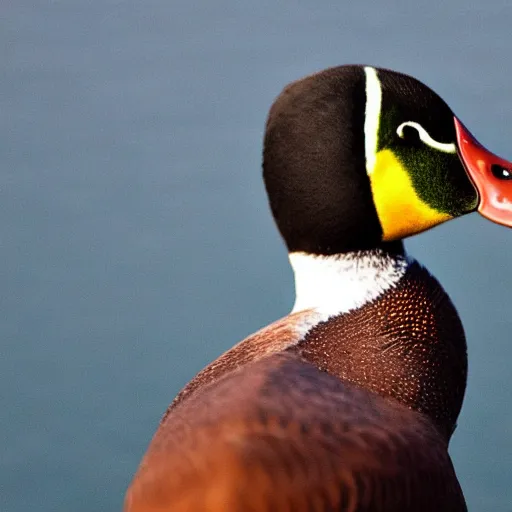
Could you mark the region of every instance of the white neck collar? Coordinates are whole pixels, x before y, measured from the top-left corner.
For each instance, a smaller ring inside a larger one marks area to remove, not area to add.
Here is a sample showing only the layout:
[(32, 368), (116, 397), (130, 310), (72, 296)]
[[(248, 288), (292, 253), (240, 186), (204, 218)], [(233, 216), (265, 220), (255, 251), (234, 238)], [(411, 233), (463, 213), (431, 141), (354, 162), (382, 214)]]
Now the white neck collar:
[(392, 255), (380, 250), (374, 250), (327, 256), (321, 256), (298, 252), (290, 253), (289, 257), (295, 276), (296, 299), (292, 313), (308, 309), (314, 309), (320, 316), (322, 322), (333, 316), (354, 310), (382, 295), (387, 290), (396, 285), (405, 273), (411, 261), (406, 256)]

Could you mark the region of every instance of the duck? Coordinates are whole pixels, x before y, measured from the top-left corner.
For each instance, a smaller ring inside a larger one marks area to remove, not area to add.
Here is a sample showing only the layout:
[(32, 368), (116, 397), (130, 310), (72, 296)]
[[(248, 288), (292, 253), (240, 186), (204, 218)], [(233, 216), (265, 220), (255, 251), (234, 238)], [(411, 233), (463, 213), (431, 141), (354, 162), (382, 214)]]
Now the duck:
[(242, 340), (197, 374), (176, 397), (164, 415), (127, 492), (124, 512), (229, 512), (248, 511), (455, 512), (468, 510), (448, 449), (466, 391), (467, 351), (463, 325), (451, 300), (435, 277), (404, 250), (403, 239), (475, 210), (493, 222), (512, 227), (512, 164), (483, 148), (441, 97), (416, 78), (395, 71), (364, 65), (344, 65), (323, 70), (287, 85), (270, 108), (264, 137), (263, 176), (272, 215), (287, 248), (295, 279), (296, 301), (290, 314)]

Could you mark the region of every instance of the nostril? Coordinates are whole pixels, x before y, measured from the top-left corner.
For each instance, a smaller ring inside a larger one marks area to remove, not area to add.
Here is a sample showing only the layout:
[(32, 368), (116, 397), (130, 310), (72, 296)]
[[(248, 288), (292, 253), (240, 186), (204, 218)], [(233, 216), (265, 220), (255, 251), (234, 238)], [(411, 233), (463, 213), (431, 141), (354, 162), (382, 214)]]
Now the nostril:
[(512, 169), (508, 169), (498, 164), (493, 164), (491, 167), (491, 171), (494, 177), (501, 180), (512, 180)]

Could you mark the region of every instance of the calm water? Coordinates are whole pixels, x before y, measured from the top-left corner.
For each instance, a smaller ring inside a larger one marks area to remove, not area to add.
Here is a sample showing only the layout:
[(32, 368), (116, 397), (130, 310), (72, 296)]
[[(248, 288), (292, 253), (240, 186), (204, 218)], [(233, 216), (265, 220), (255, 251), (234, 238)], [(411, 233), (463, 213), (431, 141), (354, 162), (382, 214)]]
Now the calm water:
[[(0, 12), (0, 94), (2, 167), (0, 172), (1, 326), (0, 511), (119, 511), (126, 487), (167, 404), (183, 384), (211, 359), (252, 331), (286, 313), (292, 304), (292, 278), (283, 248), (270, 217), (260, 176), (260, 147), (265, 115), (272, 100), (286, 82), (330, 65), (355, 62), (391, 67), (418, 76), (441, 94), (481, 141), (505, 157), (512, 158), (512, 71), (510, 29), (512, 7), (509, 1), (434, 0), (411, 7), (409, 2), (328, 1), (319, 4), (303, 1), (148, 1), (4, 0)], [(512, 454), (510, 266), (512, 232), (472, 215), (410, 240), (407, 248), (437, 275), (457, 305), (468, 334), (470, 373), (466, 402), (450, 449), (472, 511), (512, 511)]]

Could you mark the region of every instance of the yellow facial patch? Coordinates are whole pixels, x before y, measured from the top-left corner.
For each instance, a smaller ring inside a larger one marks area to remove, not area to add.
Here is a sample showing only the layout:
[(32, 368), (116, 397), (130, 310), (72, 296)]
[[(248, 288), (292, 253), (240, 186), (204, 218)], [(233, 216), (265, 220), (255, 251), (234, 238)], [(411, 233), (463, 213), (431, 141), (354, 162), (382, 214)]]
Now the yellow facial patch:
[(419, 198), (412, 184), (411, 178), (400, 162), (390, 149), (386, 149), (377, 153), (373, 170), (369, 176), (374, 202), (383, 231), (383, 240), (387, 241), (396, 240), (423, 231), (452, 218), (449, 214), (436, 211)]

